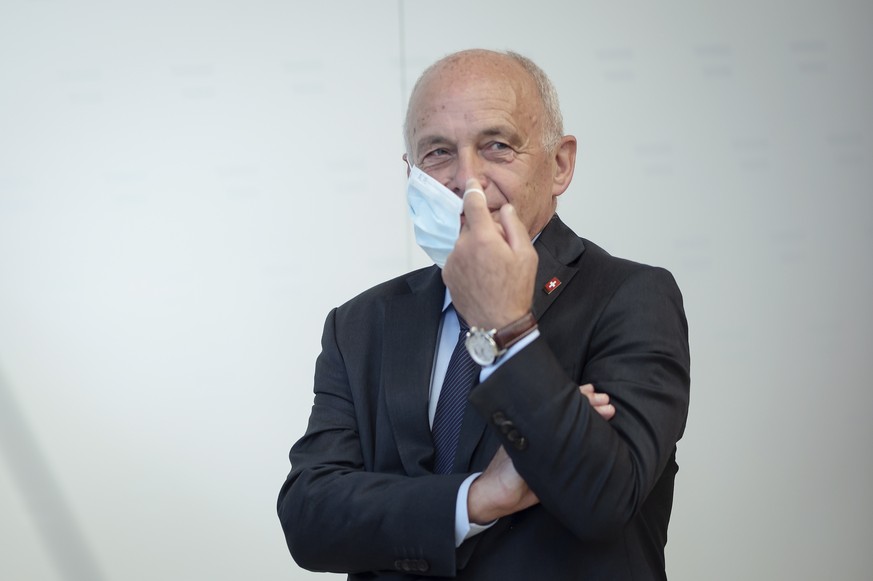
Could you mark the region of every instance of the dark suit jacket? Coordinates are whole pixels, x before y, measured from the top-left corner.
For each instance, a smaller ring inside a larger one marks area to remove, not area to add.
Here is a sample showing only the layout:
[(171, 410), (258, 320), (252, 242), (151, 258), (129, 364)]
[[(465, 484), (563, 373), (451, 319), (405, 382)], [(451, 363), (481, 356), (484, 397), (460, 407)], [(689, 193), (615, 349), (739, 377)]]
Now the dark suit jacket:
[[(455, 475), (432, 474), (433, 449), (428, 421), (428, 394), (444, 292), (439, 268), (422, 269), (370, 289), (328, 314), (316, 367), (314, 404), (306, 433), (290, 450), (292, 469), (279, 495), (278, 512), (293, 559), (307, 569), (350, 573), (350, 579), (408, 579), (444, 577), (473, 580), (643, 580), (665, 578), (664, 553), (676, 471), (675, 446), (684, 429), (689, 397), (689, 360), (687, 329), (680, 292), (669, 272), (612, 257), (592, 243), (579, 238), (555, 216), (536, 241), (539, 263), (533, 305), (541, 335), (473, 390), (462, 428)], [(454, 548), (454, 514), (458, 486), (472, 472), (483, 470), (502, 443), (520, 474), (540, 499), (540, 504), (497, 522), (493, 527)], [(618, 412), (610, 422), (602, 420), (578, 391), (578, 385), (590, 382), (609, 395)], [(543, 288), (555, 276), (561, 284), (549, 294)]]

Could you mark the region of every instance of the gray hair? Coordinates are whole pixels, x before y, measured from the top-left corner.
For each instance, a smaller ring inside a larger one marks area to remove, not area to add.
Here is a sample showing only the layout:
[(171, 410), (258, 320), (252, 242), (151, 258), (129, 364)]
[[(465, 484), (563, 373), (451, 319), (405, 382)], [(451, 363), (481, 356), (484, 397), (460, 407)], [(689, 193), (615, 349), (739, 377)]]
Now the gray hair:
[[(563, 135), (563, 119), (556, 90), (552, 82), (543, 70), (530, 59), (518, 53), (511, 51), (484, 51), (480, 52), (491, 52), (509, 57), (517, 63), (529, 74), (537, 89), (545, 115), (542, 126), (542, 144), (545, 149), (550, 151), (556, 147)], [(467, 51), (461, 51), (449, 55), (430, 65), (419, 77), (414, 86), (411, 94), (403, 129), (405, 145), (407, 154), (411, 154), (410, 147), (410, 115), (412, 100), (424, 78), (437, 67), (449, 59)]]
[(556, 90), (552, 82), (543, 70), (529, 58), (512, 51), (503, 53), (519, 63), (528, 73), (536, 84), (545, 114), (542, 133), (544, 149), (552, 150), (558, 143), (563, 135), (563, 119)]

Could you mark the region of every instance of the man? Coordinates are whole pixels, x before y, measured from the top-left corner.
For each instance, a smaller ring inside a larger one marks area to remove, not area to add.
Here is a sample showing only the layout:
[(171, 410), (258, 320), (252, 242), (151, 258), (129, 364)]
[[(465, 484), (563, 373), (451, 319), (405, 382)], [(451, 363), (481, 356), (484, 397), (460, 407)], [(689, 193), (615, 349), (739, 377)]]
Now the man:
[[(684, 429), (689, 393), (687, 329), (679, 290), (667, 271), (614, 258), (592, 243), (577, 237), (555, 214), (557, 198), (567, 189), (574, 171), (576, 139), (564, 134), (554, 89), (537, 66), (519, 55), (477, 50), (450, 55), (426, 70), (413, 90), (407, 114), (406, 133), (411, 192), (446, 188), (464, 201), (458, 241), (440, 235), (439, 202), (439, 193), (425, 194), (414, 219), (419, 242), (443, 268), (432, 266), (379, 285), (329, 313), (315, 375), (315, 400), (307, 432), (291, 450), (292, 469), (279, 497), (278, 510), (292, 556), (305, 569), (350, 573), (349, 579), (453, 578), (483, 580), (665, 579), (664, 551), (676, 469), (675, 446)], [(464, 398), (448, 453), (436, 429), (443, 421), (440, 398), (459, 389)], [(483, 366), (469, 396), (453, 382), (466, 348)], [(469, 323), (469, 339), (451, 347)]]

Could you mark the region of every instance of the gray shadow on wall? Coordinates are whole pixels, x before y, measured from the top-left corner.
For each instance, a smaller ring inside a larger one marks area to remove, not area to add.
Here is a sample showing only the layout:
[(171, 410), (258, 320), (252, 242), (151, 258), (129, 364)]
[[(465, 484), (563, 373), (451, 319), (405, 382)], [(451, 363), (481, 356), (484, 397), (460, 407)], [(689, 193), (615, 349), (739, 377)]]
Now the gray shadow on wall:
[(18, 489), (48, 555), (55, 567), (60, 579), (72, 581), (102, 581), (106, 579), (99, 566), (82, 530), (64, 497), (62, 488), (54, 476), (34, 434), (20, 410), (13, 392), (0, 371), (0, 451), (6, 459), (14, 484)]

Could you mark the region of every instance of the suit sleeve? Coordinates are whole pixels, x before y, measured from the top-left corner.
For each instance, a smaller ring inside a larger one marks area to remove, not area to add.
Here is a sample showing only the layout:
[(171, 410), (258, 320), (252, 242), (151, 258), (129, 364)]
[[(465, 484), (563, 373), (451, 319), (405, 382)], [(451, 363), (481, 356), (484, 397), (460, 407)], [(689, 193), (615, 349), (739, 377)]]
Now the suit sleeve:
[[(291, 554), (299, 565), (311, 570), (349, 573), (382, 570), (395, 570), (427, 575), (453, 575), (455, 571), (454, 512), (458, 488), (467, 475), (427, 475), (419, 477), (367, 471), (358, 422), (366, 412), (364, 401), (356, 402), (359, 393), (353, 394), (346, 363), (338, 343), (337, 313), (334, 309), (327, 318), (322, 339), (322, 351), (316, 362), (314, 403), (306, 433), (290, 450), (292, 468), (280, 492), (277, 510)], [(379, 386), (366, 386), (375, 391)]]
[[(690, 383), (690, 366), (686, 322), (680, 293), (671, 275), (663, 269), (645, 267), (630, 274), (617, 287), (597, 315), (589, 345), (573, 346), (582, 356), (580, 377), (572, 378), (548, 343), (548, 331), (500, 368), (471, 394), (471, 401), (492, 426), (522, 476), (540, 500), (542, 505), (582, 540), (608, 540), (616, 537), (639, 511), (672, 458), (686, 421)], [(580, 383), (593, 383), (597, 391), (608, 393), (617, 411), (610, 423), (602, 419), (577, 390)], [(573, 327), (573, 306), (563, 306), (561, 323)], [(573, 340), (572, 331), (561, 339)]]

